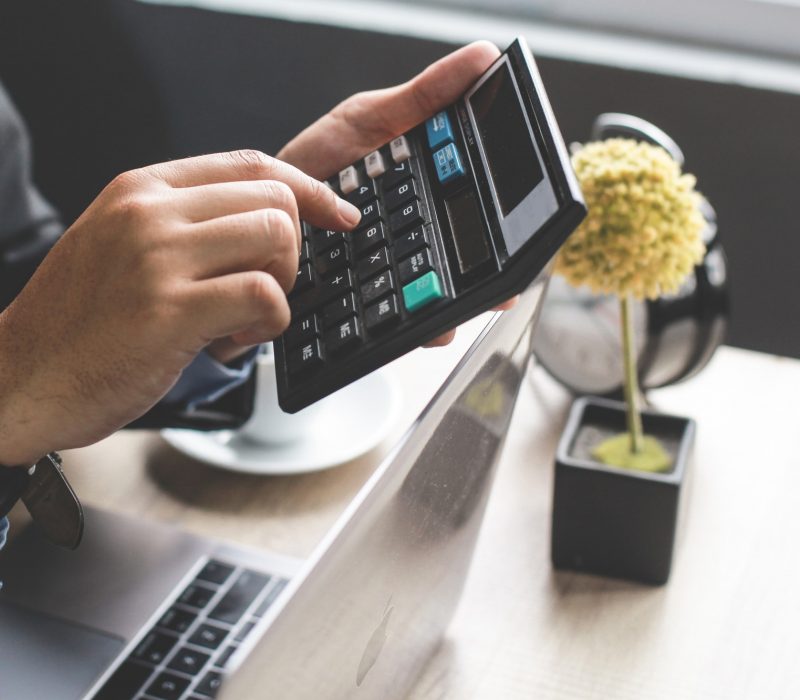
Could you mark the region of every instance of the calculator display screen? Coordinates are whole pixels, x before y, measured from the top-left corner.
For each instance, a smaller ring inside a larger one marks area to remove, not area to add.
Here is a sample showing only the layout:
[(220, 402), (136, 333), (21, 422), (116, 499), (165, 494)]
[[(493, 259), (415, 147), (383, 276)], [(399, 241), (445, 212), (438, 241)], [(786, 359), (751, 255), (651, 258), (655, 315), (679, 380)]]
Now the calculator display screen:
[(513, 80), (508, 63), (492, 74), (469, 98), (470, 103), (503, 216), (508, 216), (543, 179), (543, 173)]
[(446, 207), (461, 273), (466, 274), (476, 267), (490, 258), (490, 250), (484, 232), (482, 223), (483, 218), (478, 201), (473, 190), (467, 189), (446, 200)]

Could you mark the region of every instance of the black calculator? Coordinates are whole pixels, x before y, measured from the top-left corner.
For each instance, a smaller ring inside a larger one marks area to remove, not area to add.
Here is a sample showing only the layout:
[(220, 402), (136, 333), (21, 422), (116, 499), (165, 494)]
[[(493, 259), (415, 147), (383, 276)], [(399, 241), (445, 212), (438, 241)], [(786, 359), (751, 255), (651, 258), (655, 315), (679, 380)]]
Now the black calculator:
[(524, 40), (518, 38), (459, 101), (330, 178), (327, 184), (361, 210), (362, 218), (354, 233), (313, 228), (304, 223), (301, 257), (296, 283), (289, 297), (293, 323), (274, 343), (280, 407), (294, 413), (527, 288), (586, 214), (585, 205), (533, 58)]

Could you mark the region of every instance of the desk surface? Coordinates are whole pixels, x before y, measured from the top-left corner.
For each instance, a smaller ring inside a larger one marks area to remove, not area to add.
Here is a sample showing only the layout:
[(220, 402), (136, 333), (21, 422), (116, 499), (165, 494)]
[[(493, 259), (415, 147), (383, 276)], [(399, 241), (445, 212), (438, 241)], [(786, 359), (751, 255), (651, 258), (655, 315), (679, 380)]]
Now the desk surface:
[[(571, 398), (537, 367), (523, 387), (462, 601), (439, 653), (433, 657), (411, 696), (415, 700), (614, 698), (644, 700), (690, 698), (800, 698), (800, 594), (800, 557), (797, 546), (800, 522), (800, 442), (795, 403), (800, 394), (800, 362), (724, 347), (700, 376), (684, 384), (653, 393), (651, 398), (661, 410), (694, 416), (699, 427), (687, 497), (689, 501), (670, 583), (654, 588), (571, 573), (554, 573), (549, 563), (549, 527), (553, 454)], [(385, 444), (369, 455), (329, 471), (290, 477), (255, 477), (219, 471), (181, 456), (151, 432), (122, 433), (65, 457), (74, 484), (85, 502), (178, 524), (188, 529), (297, 556), (307, 556), (375, 467), (381, 456), (414, 418), (481, 325), (473, 322), (450, 348), (414, 352), (389, 368), (403, 381), (404, 417)]]

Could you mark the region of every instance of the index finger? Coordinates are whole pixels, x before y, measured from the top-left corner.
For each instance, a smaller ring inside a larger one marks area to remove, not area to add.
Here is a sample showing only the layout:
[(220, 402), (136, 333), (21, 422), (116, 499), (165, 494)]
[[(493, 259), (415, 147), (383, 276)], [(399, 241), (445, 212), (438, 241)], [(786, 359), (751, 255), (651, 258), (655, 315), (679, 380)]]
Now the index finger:
[(273, 180), (282, 182), (290, 187), (295, 197), (301, 218), (320, 228), (335, 230), (350, 230), (360, 221), (360, 213), (358, 209), (335, 194), (328, 186), (291, 165), (255, 150), (241, 150), (224, 153), (205, 155), (157, 164), (143, 169), (148, 174), (174, 188), (185, 188), (220, 183), (259, 180)]

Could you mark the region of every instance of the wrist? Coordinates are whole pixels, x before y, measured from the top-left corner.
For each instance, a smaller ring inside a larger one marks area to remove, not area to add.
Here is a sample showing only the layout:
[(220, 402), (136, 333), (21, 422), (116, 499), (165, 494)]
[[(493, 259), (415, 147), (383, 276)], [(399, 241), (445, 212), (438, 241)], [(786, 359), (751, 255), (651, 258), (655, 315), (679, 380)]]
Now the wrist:
[(14, 371), (17, 364), (14, 360), (13, 345), (8, 338), (9, 332), (4, 312), (0, 317), (0, 465), (12, 467), (19, 466), (30, 467), (54, 448), (41, 438), (44, 411), (31, 397), (31, 392), (25, 387), (21, 375), (26, 373)]

